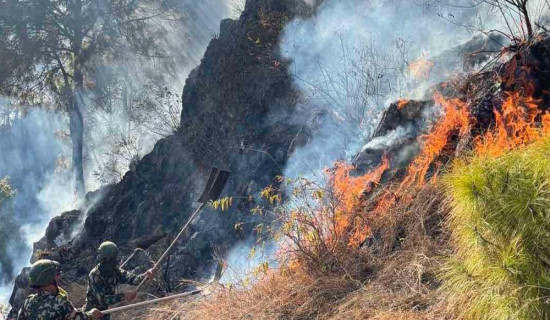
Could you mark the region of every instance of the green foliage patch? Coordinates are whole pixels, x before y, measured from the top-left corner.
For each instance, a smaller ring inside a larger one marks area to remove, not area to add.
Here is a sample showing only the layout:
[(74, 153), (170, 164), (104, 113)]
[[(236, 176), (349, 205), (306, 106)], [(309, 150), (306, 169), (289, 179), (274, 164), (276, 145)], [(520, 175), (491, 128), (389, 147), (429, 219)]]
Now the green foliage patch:
[(17, 255), (18, 251), (20, 251), (24, 245), (20, 232), (19, 226), (14, 219), (14, 200), (15, 192), (10, 184), (9, 178), (5, 177), (0, 179), (0, 280), (5, 280), (10, 279), (14, 274), (12, 257)]
[(444, 282), (442, 289), (446, 292), (450, 305), (455, 306), (462, 319), (550, 319), (550, 140), (544, 140), (498, 157), (478, 156), (457, 160), (443, 181), (453, 208), (448, 223), (451, 231), (454, 253), (446, 262), (440, 272)]
[(2, 206), (5, 200), (12, 200), (13, 196), (14, 196), (14, 192), (11, 186), (7, 177), (3, 177), (5, 178), (0, 179), (0, 206)]

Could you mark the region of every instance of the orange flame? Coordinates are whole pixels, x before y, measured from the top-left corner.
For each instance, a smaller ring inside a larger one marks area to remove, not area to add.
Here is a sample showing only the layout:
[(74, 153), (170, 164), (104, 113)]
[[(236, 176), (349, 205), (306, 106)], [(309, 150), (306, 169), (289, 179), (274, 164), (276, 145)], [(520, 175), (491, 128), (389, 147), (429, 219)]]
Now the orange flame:
[(384, 173), (389, 167), (389, 160), (385, 155), (380, 165), (364, 175), (357, 177), (353, 177), (349, 174), (354, 168), (350, 165), (341, 162), (337, 162), (331, 176), (331, 185), (335, 198), (339, 200), (335, 215), (335, 234), (340, 235), (349, 235), (348, 245), (356, 245), (362, 243), (368, 235), (368, 228), (363, 220), (355, 220), (355, 212), (361, 203), (363, 194), (372, 190), (380, 181)]
[(409, 65), (409, 70), (414, 78), (417, 79), (421, 78), (426, 80), (429, 76), (431, 70), (434, 65), (434, 62), (426, 59), (417, 59), (412, 61)]
[[(315, 215), (315, 222), (323, 226), (323, 230), (331, 230), (322, 236), (331, 243), (344, 243), (349, 246), (356, 246), (364, 242), (370, 233), (369, 218), (373, 216), (384, 215), (399, 203), (408, 204), (412, 199), (412, 195), (407, 191), (409, 187), (426, 185), (427, 181), (435, 182), (439, 171), (445, 164), (443, 157), (457, 151), (457, 141), (471, 142), (470, 138), (472, 122), (470, 111), (471, 105), (459, 99), (446, 99), (439, 92), (434, 95), (434, 103), (441, 107), (443, 114), (433, 126), (429, 133), (420, 137), (420, 151), (408, 167), (407, 173), (398, 186), (394, 187), (389, 186), (372, 199), (372, 205), (366, 202), (366, 194), (372, 191), (380, 182), (383, 175), (390, 167), (389, 160), (385, 155), (380, 165), (362, 176), (351, 176), (353, 166), (339, 161), (329, 173), (331, 192), (337, 203), (334, 208), (321, 207)], [(495, 125), (482, 136), (473, 139), (473, 149), (478, 155), (498, 156), (510, 150), (535, 141), (550, 134), (550, 113), (541, 111), (539, 101), (524, 93), (532, 87), (527, 85), (517, 92), (507, 94), (500, 108), (494, 110)], [(409, 101), (400, 99), (396, 104), (399, 110)], [(428, 177), (431, 170), (432, 176)]]
[[(477, 154), (494, 156), (498, 156), (507, 151), (535, 141), (539, 139), (550, 131), (549, 123), (550, 118), (548, 114), (543, 114), (538, 107), (539, 102), (531, 97), (523, 97), (518, 93), (510, 93), (503, 103), (500, 111), (494, 109), (495, 121), (495, 128), (489, 131), (481, 138), (478, 137), (475, 142), (475, 147)], [(537, 119), (541, 117), (541, 123), (537, 125)]]
[[(357, 245), (363, 242), (369, 234), (369, 229), (364, 214), (373, 215), (384, 214), (398, 203), (411, 201), (412, 197), (406, 190), (413, 185), (420, 186), (426, 184), (428, 171), (434, 170), (430, 182), (435, 182), (437, 178), (437, 173), (445, 163), (437, 159), (444, 154), (453, 151), (456, 141), (467, 137), (471, 131), (470, 105), (458, 99), (447, 99), (437, 92), (434, 96), (435, 103), (443, 109), (443, 115), (435, 124), (429, 133), (420, 137), (421, 145), (419, 153), (408, 167), (408, 171), (398, 188), (389, 188), (378, 197), (373, 208), (366, 212), (363, 194), (372, 190), (379, 182), (383, 174), (389, 167), (389, 162), (386, 156), (381, 165), (361, 177), (350, 177), (350, 171), (354, 168), (343, 163), (337, 163), (331, 177), (332, 186), (336, 196), (340, 202), (337, 211), (335, 228), (336, 234), (347, 235), (346, 241), (347, 245)], [(534, 141), (550, 133), (550, 114), (539, 111), (539, 102), (530, 97), (524, 98), (519, 92), (507, 96), (500, 111), (494, 110), (496, 122), (495, 127), (487, 131), (483, 137), (479, 137), (474, 140), (475, 151), (479, 154), (498, 155), (509, 150)]]
[(417, 157), (413, 160), (408, 169), (408, 173), (401, 184), (401, 188), (410, 186), (415, 182), (419, 185), (425, 184), (426, 175), (432, 163), (441, 153), (447, 144), (451, 134), (458, 133), (461, 138), (469, 132), (470, 125), (469, 116), (469, 110), (467, 104), (457, 99), (445, 100), (441, 94), (436, 93), (434, 97), (434, 101), (443, 108), (444, 114), (440, 120), (436, 124), (430, 133), (421, 137), (423, 141), (420, 152)]
[(403, 99), (399, 99), (397, 103), (397, 106), (398, 110), (402, 110), (401, 109), (408, 104), (409, 100)]

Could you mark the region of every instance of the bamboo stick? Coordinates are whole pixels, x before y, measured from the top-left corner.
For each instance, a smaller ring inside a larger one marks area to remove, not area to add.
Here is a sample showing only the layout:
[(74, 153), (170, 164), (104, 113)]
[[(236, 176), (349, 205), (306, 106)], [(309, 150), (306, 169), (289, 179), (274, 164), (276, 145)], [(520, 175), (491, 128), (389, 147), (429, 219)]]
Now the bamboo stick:
[[(167, 256), (170, 251), (191, 223), (198, 214), (204, 207), (207, 203), (205, 202), (201, 204), (191, 216), (176, 237), (158, 260), (153, 267), (153, 272), (154, 270), (155, 272), (162, 262)], [(141, 282), (135, 290), (135, 291), (139, 291), (140, 289), (149, 278), (144, 278)]]
[(202, 292), (202, 289), (198, 289), (193, 291), (177, 294), (170, 296), (149, 300), (136, 303), (128, 305), (105, 310), (100, 312), (104, 315), (110, 314), (126, 310), (140, 307), (169, 300), (195, 295)]

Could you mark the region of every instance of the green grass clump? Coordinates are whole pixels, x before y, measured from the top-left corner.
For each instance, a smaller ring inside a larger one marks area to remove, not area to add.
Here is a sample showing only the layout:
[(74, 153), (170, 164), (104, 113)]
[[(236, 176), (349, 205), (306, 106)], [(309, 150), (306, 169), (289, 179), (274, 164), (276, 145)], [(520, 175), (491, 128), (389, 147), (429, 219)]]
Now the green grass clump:
[(550, 319), (550, 252), (550, 139), (517, 150), (511, 151), (499, 157), (476, 156), (456, 161), (451, 171), (444, 179), (452, 206), (449, 222), (455, 254), (444, 264), (441, 274), (444, 281), (442, 288), (447, 294), (451, 306), (456, 307), (461, 319)]

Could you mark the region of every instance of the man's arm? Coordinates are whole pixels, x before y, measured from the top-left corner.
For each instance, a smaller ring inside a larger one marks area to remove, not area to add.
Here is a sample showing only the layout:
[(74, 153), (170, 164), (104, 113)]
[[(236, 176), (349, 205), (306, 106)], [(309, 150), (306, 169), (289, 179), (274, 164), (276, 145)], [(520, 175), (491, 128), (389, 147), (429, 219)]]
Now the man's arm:
[(118, 269), (120, 270), (120, 282), (126, 284), (133, 285), (137, 285), (145, 278), (145, 274), (138, 275), (128, 271), (122, 269)]
[[(99, 319), (101, 316), (97, 309), (92, 309), (91, 311), (85, 312), (79, 311), (75, 309), (71, 302), (67, 300), (62, 298), (58, 298), (57, 301), (60, 305), (60, 309), (62, 310), (64, 316), (64, 320), (88, 320)], [(94, 314), (96, 315), (94, 318)]]

